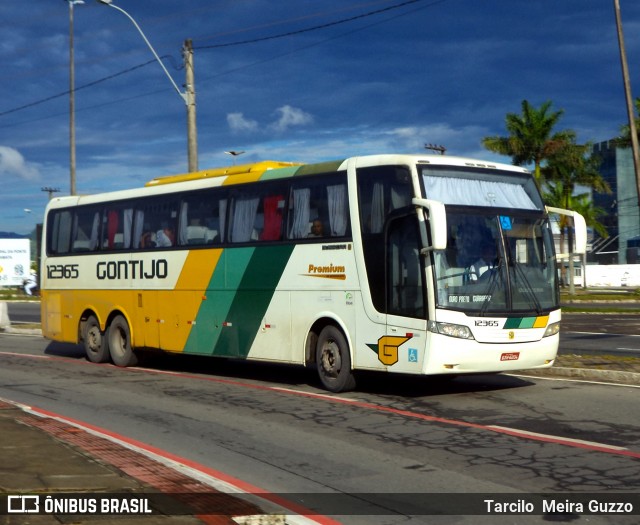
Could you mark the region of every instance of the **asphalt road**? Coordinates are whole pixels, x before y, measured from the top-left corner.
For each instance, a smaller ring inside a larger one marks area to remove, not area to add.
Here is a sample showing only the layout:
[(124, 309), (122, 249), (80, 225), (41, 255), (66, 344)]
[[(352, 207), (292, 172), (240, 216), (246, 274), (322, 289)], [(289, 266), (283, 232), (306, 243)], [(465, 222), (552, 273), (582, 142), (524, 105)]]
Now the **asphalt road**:
[(591, 354), (596, 355), (601, 354), (640, 357), (640, 314), (570, 313), (563, 312), (560, 339), (559, 354), (576, 354), (580, 355)]
[(7, 304), (9, 317), (12, 323), (40, 323), (41, 319), (40, 308), (40, 303), (35, 301), (8, 301)]
[[(577, 313), (563, 312), (560, 349), (559, 354), (568, 354), (589, 352), (594, 354), (603, 353), (618, 355), (625, 355), (640, 356), (640, 313), (620, 313), (614, 314), (592, 313)], [(31, 302), (8, 302), (10, 320), (15, 323), (40, 323), (40, 308), (39, 303)]]
[[(471, 516), (411, 517), (435, 501), (430, 495), (456, 493), (544, 493), (560, 495), (577, 491), (640, 492), (640, 412), (636, 388), (500, 375), (483, 375), (461, 378), (446, 383), (380, 374), (362, 377), (358, 392), (329, 396), (318, 388), (313, 373), (297, 367), (275, 366), (206, 359), (161, 359), (144, 368), (128, 369), (88, 363), (78, 346), (46, 342), (41, 338), (0, 334), (0, 397), (55, 412), (142, 442), (208, 468), (223, 472), (275, 493), (339, 493), (372, 516), (352, 515), (340, 518), (345, 524), (386, 523), (541, 523), (540, 515), (505, 519)], [(637, 517), (570, 516), (573, 523), (637, 523)], [(331, 499), (323, 502), (331, 510)]]

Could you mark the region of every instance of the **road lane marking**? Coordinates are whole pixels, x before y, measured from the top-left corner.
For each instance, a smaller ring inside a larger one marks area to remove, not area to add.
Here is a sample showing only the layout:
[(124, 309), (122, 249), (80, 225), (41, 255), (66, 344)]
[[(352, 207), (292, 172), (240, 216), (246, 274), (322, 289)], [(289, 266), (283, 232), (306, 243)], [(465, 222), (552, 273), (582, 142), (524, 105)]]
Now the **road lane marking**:
[[(344, 397), (289, 388), (256, 384), (228, 379), (223, 379), (180, 372), (170, 371), (160, 371), (139, 367), (121, 368), (111, 364), (101, 364), (84, 361), (83, 363), (92, 366), (110, 367), (125, 372), (145, 373), (169, 375), (181, 378), (207, 381), (256, 390), (269, 391), (286, 395), (293, 395), (356, 407), (383, 413), (387, 413), (413, 419), (500, 433), (523, 439), (544, 442), (551, 442), (562, 445), (577, 448), (640, 459), (640, 453), (602, 443), (596, 443), (589, 445), (571, 439), (558, 436), (537, 435), (531, 432), (512, 429), (508, 431), (499, 426), (482, 424), (436, 416), (432, 416), (408, 410), (399, 409)], [(552, 379), (566, 381), (570, 379), (543, 378), (535, 376), (526, 376), (518, 374), (519, 377), (531, 377), (535, 379)], [(79, 363), (79, 361), (65, 358), (56, 358), (74, 363)], [(25, 354), (12, 354), (27, 357), (41, 357)], [(626, 387), (634, 385), (606, 384), (612, 386), (622, 386)], [(599, 382), (587, 382), (602, 385), (606, 383)], [(583, 383), (588, 381), (573, 381)]]
[(567, 334), (574, 334), (589, 335), (600, 336), (610, 338), (610, 336), (623, 337), (640, 337), (640, 334), (623, 334), (613, 333), (605, 332), (607, 333), (599, 332), (575, 331), (564, 330), (560, 333)]
[(488, 429), (493, 429), (499, 432), (508, 434), (509, 435), (534, 438), (538, 440), (563, 444), (569, 444), (590, 449), (602, 449), (606, 451), (627, 451), (629, 450), (625, 447), (614, 446), (591, 441), (568, 438), (560, 438), (557, 436), (528, 431), (527, 431), (494, 425), (488, 425)]

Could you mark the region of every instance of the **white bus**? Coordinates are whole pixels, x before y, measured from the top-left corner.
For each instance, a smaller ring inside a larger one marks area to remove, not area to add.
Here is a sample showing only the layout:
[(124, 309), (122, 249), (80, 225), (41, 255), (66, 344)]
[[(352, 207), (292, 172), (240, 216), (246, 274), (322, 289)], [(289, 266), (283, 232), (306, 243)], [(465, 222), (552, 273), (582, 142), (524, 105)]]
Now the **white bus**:
[[(88, 360), (130, 366), (137, 363), (137, 351), (145, 349), (316, 366), (323, 387), (335, 393), (355, 387), (354, 371), (366, 370), (428, 375), (454, 375), (550, 367), (557, 355), (561, 314), (553, 239), (545, 206), (530, 173), (518, 167), (445, 156), (374, 155), (318, 164), (300, 165), (269, 161), (155, 179), (142, 188), (96, 195), (53, 198), (46, 210), (42, 259), (42, 319), (44, 335), (52, 340), (84, 344)], [(586, 231), (583, 218), (572, 211), (554, 210), (574, 217), (578, 252), (585, 249)]]

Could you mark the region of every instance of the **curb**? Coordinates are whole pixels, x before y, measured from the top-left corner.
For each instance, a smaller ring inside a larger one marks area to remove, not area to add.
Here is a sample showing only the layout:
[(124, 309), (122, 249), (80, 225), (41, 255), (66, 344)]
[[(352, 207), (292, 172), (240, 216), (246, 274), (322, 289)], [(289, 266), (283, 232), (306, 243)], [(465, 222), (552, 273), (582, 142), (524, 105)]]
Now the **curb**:
[(622, 385), (636, 386), (640, 386), (640, 373), (622, 371), (591, 369), (585, 368), (553, 367), (542, 370), (524, 370), (516, 375), (543, 377), (552, 377), (578, 379), (600, 382), (614, 383)]

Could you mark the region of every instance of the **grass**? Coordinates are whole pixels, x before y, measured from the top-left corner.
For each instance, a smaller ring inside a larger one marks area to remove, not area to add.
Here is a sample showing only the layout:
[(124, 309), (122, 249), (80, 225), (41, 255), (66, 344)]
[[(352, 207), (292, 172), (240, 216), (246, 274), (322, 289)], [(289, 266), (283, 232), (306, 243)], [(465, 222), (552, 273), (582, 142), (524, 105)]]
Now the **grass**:
[(24, 291), (22, 287), (0, 287), (0, 301), (15, 300), (26, 300), (39, 301), (39, 297), (35, 296), (28, 296)]

